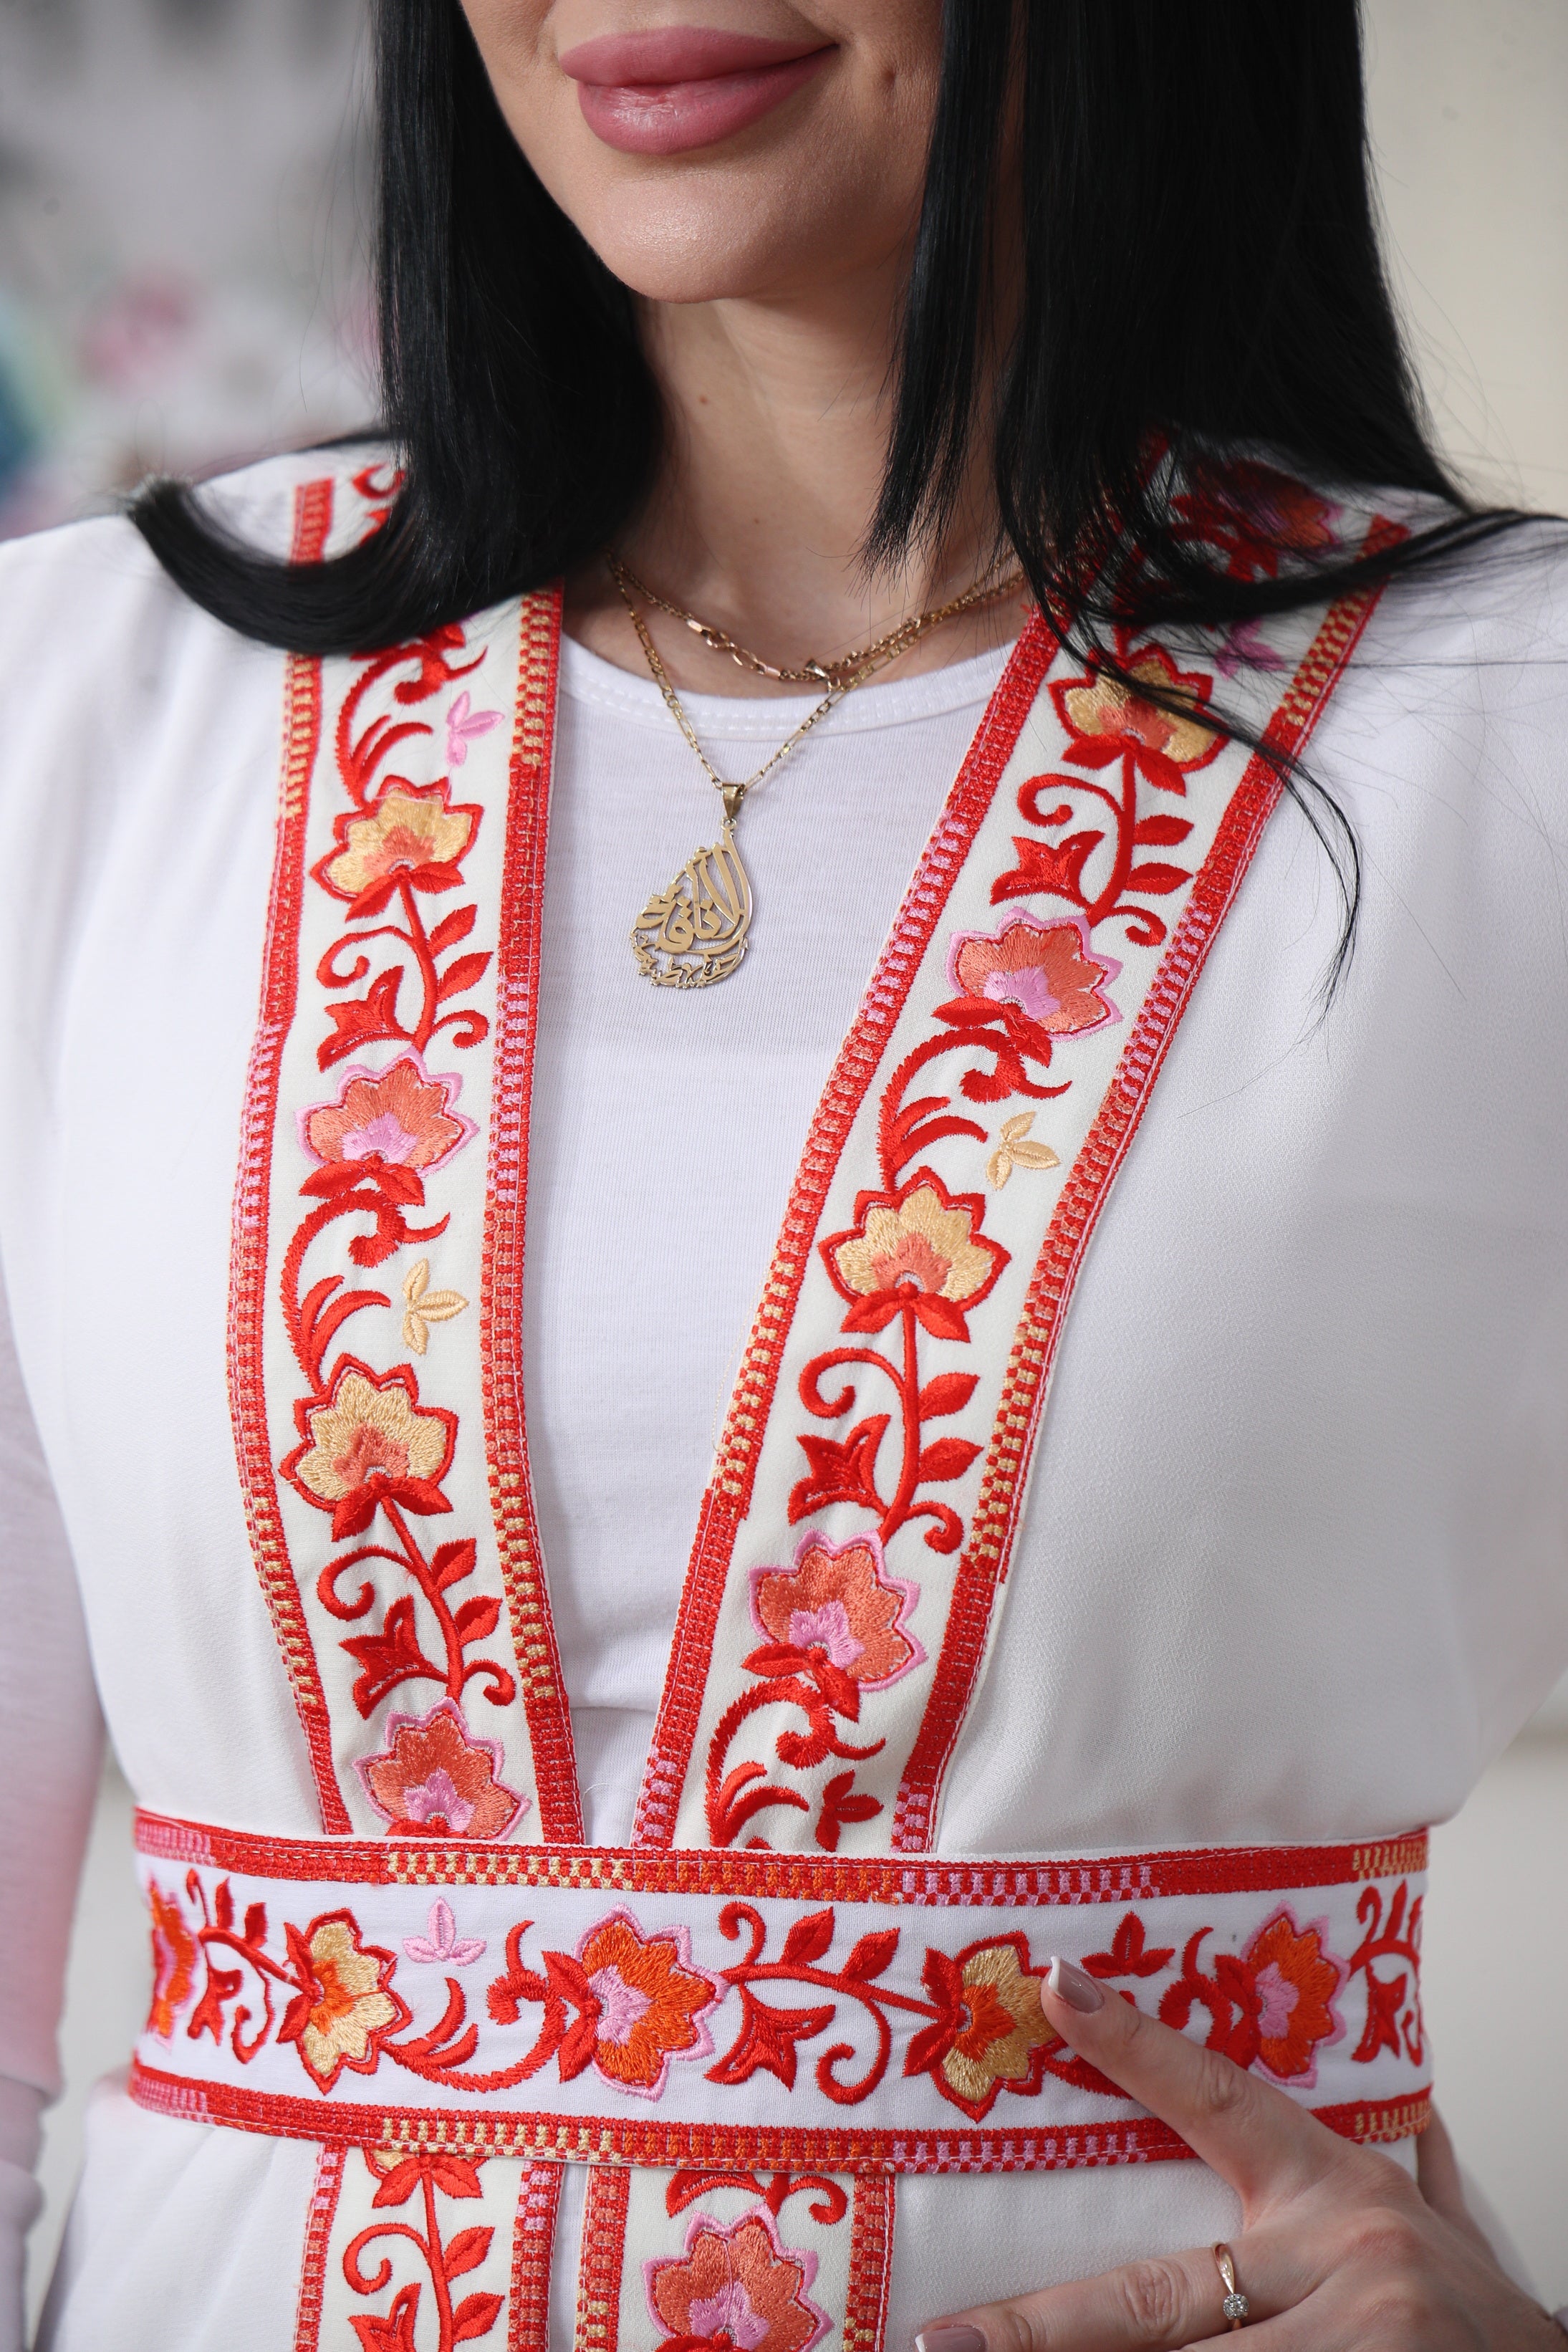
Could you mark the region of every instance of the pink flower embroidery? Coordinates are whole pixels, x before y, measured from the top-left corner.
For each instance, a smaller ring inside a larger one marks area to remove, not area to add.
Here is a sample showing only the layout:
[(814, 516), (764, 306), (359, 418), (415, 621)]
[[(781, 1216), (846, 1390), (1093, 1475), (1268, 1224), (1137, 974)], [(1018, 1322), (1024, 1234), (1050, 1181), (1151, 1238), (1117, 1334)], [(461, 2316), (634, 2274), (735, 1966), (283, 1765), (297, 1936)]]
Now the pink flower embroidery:
[(441, 1167), (478, 1131), (476, 1124), (455, 1110), (462, 1082), (459, 1075), (431, 1076), (417, 1051), (411, 1049), (380, 1074), (356, 1066), (343, 1074), (335, 1100), (302, 1108), (298, 1114), (298, 1137), (306, 1153), (321, 1164), (375, 1159), (423, 1171)]
[(764, 2208), (750, 2211), (728, 2228), (700, 2212), (689, 2225), (682, 2257), (643, 2263), (647, 2305), (660, 2336), (662, 2351), (677, 2345), (685, 2352), (809, 2352), (829, 2328), (829, 2316), (807, 2294), (818, 2266), (813, 2252), (782, 2247), (774, 2219)]
[(920, 1594), (917, 1583), (887, 1576), (881, 1543), (869, 1533), (836, 1548), (818, 1534), (808, 1533), (799, 1545), (792, 1569), (764, 1567), (750, 1571), (750, 1602), (754, 1623), (770, 1646), (767, 1654), (776, 1662), (758, 1671), (788, 1671), (786, 1658), (826, 1666), (862, 1689), (885, 1689), (925, 1661), (925, 1653), (906, 1624)]
[(706, 1972), (693, 1966), (688, 1929), (665, 1927), (644, 1937), (635, 1919), (622, 1909), (594, 1925), (579, 1943), (576, 1955), (591, 2001), (583, 2020), (592, 2033), (591, 2063), (613, 2085), (653, 2098), (662, 2095), (673, 2059), (697, 2059), (712, 2054), (713, 2042), (705, 2017), (722, 1996), (722, 1988)]
[(431, 1908), (428, 1921), (429, 1936), (404, 1938), (403, 1950), (407, 1958), (418, 1963), (448, 1965), (459, 1968), (471, 1964), (483, 1957), (487, 1948), (486, 1939), (457, 1938), (455, 1916), (448, 1902), (439, 1897)]
[(1315, 2085), (1318, 2051), (1341, 2040), (1346, 2029), (1333, 2003), (1345, 1979), (1345, 1967), (1326, 1948), (1327, 1919), (1322, 1917), (1299, 1927), (1288, 1905), (1270, 1916), (1239, 1958), (1239, 1969), (1249, 1981), (1256, 2010), (1251, 2027), (1257, 2041), (1257, 2061), (1275, 2079), (1305, 2088)]
[(465, 689), (456, 698), (448, 715), (446, 746), (447, 764), (452, 770), (465, 765), (470, 742), (484, 736), (501, 722), (502, 713), (495, 709), (472, 712), (470, 694)]
[(1103, 991), (1123, 968), (1118, 961), (1092, 951), (1084, 919), (1073, 916), (1045, 922), (1020, 911), (1008, 918), (995, 934), (961, 933), (952, 941), (947, 968), (950, 982), (967, 997), (1017, 1005), (1030, 1020), (1051, 1034), (1084, 1034), (1122, 1019), (1119, 1010)]
[(499, 1743), (471, 1735), (456, 1702), (447, 1696), (422, 1718), (394, 1712), (388, 1719), (384, 1749), (355, 1764), (371, 1803), (389, 1825), (389, 1834), (485, 1839), (497, 1838), (512, 1826), (530, 1802), (501, 1780), (505, 1755)]

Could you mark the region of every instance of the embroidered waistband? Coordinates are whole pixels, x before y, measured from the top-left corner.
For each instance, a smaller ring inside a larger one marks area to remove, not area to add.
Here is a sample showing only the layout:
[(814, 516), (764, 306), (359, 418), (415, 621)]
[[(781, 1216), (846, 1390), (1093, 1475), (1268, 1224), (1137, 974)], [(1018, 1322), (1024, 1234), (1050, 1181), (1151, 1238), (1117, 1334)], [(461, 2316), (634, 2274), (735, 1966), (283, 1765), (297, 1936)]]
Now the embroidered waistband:
[(152, 2108), (309, 2140), (643, 2164), (906, 2170), (1048, 2168), (1185, 2156), (1185, 2144), (1070, 2051), (1045, 2021), (1039, 1987), (1056, 1952), (1299, 2097), (1337, 2130), (1362, 2140), (1399, 2139), (1423, 2126), (1429, 2084), (1417, 1984), (1426, 1835), (1355, 1845), (1201, 1849), (1103, 1857), (956, 1862), (737, 1853), (265, 1838), (141, 1813), (136, 1835), (153, 1938), (155, 1990), (132, 2077), (133, 2095)]

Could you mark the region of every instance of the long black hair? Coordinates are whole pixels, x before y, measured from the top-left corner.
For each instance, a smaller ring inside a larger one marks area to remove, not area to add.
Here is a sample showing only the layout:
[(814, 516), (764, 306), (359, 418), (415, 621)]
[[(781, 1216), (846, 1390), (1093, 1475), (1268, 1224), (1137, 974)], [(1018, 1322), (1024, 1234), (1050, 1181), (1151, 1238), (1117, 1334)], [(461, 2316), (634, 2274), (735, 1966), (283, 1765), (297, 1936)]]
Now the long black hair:
[[(889, 455), (867, 557), (891, 560), (938, 528), (951, 509), (976, 432), (989, 433), (1001, 523), (1038, 596), (1092, 625), (1097, 604), (1122, 621), (1220, 620), (1288, 606), (1441, 554), (1517, 519), (1469, 508), (1428, 440), (1383, 269), (1370, 187), (1357, 0), (946, 0), (943, 72), (903, 324)], [(304, 652), (358, 652), (413, 636), (571, 571), (616, 538), (649, 487), (663, 443), (659, 396), (637, 336), (633, 302), (544, 191), (506, 126), (457, 0), (377, 0), (380, 324), (385, 425), (404, 477), (385, 528), (355, 550), (317, 565), (287, 566), (235, 543), (175, 482), (145, 489), (132, 516), (163, 565), (199, 604), (247, 635)], [(1262, 448), (1318, 483), (1399, 487), (1439, 500), (1430, 526), (1369, 564), (1301, 544), (1288, 516), (1246, 493), (1259, 472), (1226, 454)], [(999, 373), (983, 366), (1001, 152), (1009, 116), (1016, 121), (1024, 280), (1016, 331)], [(1198, 479), (1223, 506), (1229, 483), (1254, 537), (1277, 532), (1282, 558), (1237, 564), (1184, 520), (1176, 485)], [(1115, 535), (1143, 551), (1109, 592), (1089, 588)]]

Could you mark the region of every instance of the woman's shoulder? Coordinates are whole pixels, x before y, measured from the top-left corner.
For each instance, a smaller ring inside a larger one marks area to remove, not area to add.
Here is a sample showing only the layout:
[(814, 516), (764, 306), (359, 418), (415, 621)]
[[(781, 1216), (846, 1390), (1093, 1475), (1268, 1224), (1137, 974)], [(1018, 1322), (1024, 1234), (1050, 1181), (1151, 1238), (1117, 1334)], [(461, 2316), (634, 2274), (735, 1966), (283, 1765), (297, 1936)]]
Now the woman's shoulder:
[[(234, 724), (254, 705), (256, 726), (270, 724), (280, 706), (281, 652), (238, 635), (194, 604), (164, 572), (127, 513), (78, 521), (0, 545), (0, 800), (13, 815), (27, 799), (57, 810), (115, 800), (142, 751), (161, 741), (172, 709), (206, 709), (214, 726)], [(284, 558), (298, 545), (301, 492), (313, 482), (350, 483), (367, 460), (363, 446), (276, 457), (204, 484), (197, 495), (220, 528), (261, 552)]]

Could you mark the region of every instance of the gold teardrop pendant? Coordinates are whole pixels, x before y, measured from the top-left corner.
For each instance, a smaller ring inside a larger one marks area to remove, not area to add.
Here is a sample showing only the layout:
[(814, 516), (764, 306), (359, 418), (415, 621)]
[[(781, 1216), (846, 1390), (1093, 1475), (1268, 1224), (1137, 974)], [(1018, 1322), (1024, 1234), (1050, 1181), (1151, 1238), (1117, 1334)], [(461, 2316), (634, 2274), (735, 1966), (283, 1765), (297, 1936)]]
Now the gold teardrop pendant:
[(733, 974), (746, 955), (754, 904), (751, 885), (736, 842), (733, 822), (727, 817), (719, 842), (695, 851), (665, 890), (652, 897), (629, 934), (640, 972), (656, 985), (684, 989), (706, 987)]

